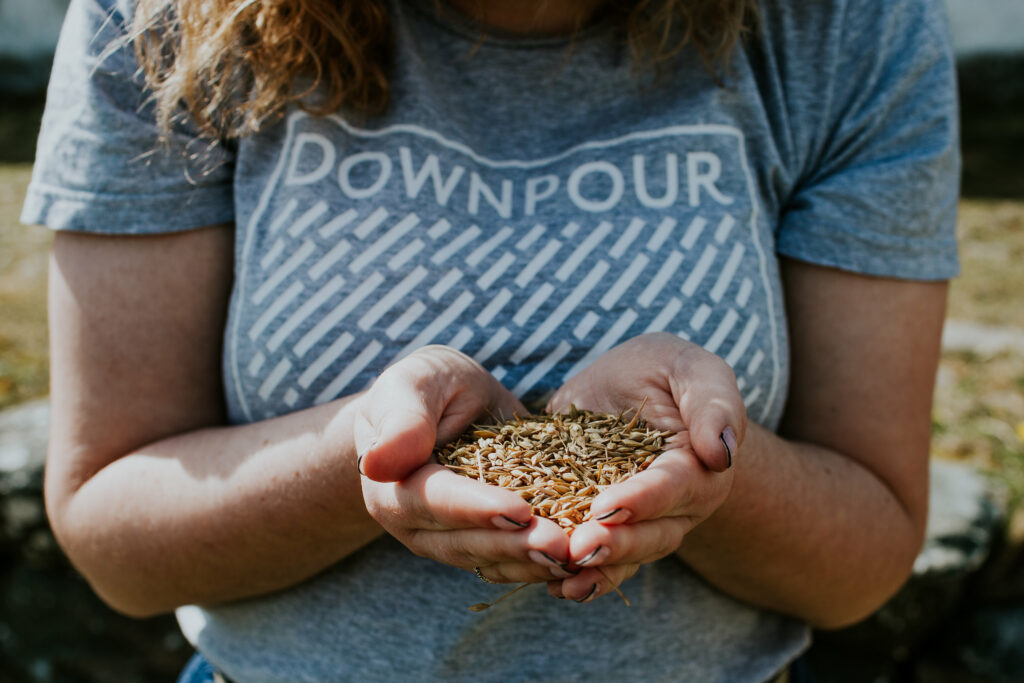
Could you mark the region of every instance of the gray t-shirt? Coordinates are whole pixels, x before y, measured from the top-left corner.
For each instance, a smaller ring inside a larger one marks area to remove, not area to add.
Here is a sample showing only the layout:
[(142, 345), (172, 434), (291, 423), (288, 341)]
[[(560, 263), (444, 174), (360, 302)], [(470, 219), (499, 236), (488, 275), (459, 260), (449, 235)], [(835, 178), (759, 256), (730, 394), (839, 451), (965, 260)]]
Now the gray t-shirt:
[[(56, 61), (36, 167), (22, 219), (60, 229), (126, 234), (169, 232), (233, 220), (236, 225), (235, 281), (224, 345), (224, 384), (232, 423), (262, 420), (361, 390), (388, 364), (429, 342), (459, 347), (525, 400), (542, 398), (617, 342), (652, 330), (673, 332), (722, 356), (734, 368), (751, 419), (775, 429), (785, 402), (789, 361), (778, 255), (875, 276), (945, 280), (957, 272), (954, 232), (958, 171), (953, 69), (940, 0), (835, 0), (764, 3), (759, 31), (734, 57), (725, 88), (716, 84), (692, 50), (686, 50), (656, 77), (633, 71), (617, 27), (599, 23), (571, 40), (488, 34), (450, 12), (439, 18), (430, 3), (392, 2), (396, 49), (390, 109), (381, 117), (312, 117), (295, 109), (256, 136), (211, 148), (182, 125), (161, 149), (130, 50), (103, 51), (123, 31), (127, 0), (73, 0)], [(397, 680), (623, 680), (759, 681), (768, 679), (807, 645), (806, 627), (791, 619), (749, 607), (711, 588), (673, 557), (646, 566), (623, 586), (634, 605), (628, 609), (613, 595), (584, 606), (551, 599), (541, 588), (525, 592), (480, 615), (464, 609), (499, 592), (467, 573), (414, 556), (392, 539), (384, 537), (302, 585), (273, 595), (212, 609), (184, 608), (178, 612), (189, 638), (228, 675), (240, 681)]]

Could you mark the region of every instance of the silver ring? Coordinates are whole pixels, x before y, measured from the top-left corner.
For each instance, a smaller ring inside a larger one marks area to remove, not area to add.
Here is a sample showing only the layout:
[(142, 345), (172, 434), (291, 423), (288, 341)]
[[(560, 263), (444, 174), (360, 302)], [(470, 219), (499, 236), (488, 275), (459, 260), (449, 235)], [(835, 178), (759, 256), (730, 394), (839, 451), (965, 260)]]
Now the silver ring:
[(498, 582), (490, 580), (482, 574), (480, 567), (474, 567), (473, 572), (480, 580), (486, 583), (491, 584), (497, 584)]

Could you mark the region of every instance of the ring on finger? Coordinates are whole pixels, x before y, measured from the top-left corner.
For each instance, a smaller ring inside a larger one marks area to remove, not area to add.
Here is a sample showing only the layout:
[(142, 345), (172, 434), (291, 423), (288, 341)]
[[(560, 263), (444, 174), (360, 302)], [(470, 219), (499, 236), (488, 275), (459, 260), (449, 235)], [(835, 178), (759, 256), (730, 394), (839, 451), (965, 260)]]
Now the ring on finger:
[(490, 580), (482, 574), (481, 568), (478, 566), (473, 568), (473, 573), (482, 581), (489, 584), (497, 584), (498, 582)]

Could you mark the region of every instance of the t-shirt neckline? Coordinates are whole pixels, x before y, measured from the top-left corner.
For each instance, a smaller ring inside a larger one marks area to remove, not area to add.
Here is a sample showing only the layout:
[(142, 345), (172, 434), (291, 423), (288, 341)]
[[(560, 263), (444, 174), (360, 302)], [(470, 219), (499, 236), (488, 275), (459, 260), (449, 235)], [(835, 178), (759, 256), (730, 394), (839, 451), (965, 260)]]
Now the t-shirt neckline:
[(577, 31), (567, 34), (520, 33), (487, 26), (463, 13), (443, 0), (436, 3), (431, 0), (399, 0), (402, 5), (411, 9), (421, 17), (472, 44), (481, 47), (497, 47), (509, 49), (546, 48), (564, 48), (574, 44), (578, 44), (610, 29), (613, 25), (611, 20), (606, 14)]

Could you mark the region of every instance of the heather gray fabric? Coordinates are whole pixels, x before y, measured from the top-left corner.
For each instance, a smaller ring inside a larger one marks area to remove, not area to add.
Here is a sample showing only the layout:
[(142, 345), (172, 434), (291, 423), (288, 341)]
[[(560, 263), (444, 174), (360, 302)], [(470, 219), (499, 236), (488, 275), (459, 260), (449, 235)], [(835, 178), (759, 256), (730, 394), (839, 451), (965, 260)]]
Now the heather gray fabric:
[[(294, 109), (276, 125), (235, 145), (205, 146), (182, 124), (166, 148), (154, 149), (154, 128), (127, 51), (96, 57), (121, 31), (125, 9), (110, 0), (73, 0), (55, 66), (36, 168), (22, 219), (60, 229), (132, 234), (180, 230), (231, 220), (237, 224), (235, 284), (225, 337), (224, 380), (231, 420), (240, 424), (290, 412), (362, 389), (389, 363), (423, 344), (440, 343), (463, 349), (524, 399), (541, 398), (617, 342), (655, 329), (675, 333), (720, 354), (734, 367), (751, 418), (774, 429), (785, 401), (789, 362), (777, 258), (781, 255), (871, 275), (927, 280), (950, 278), (957, 270), (954, 230), (958, 169), (952, 64), (940, 0), (784, 2), (765, 4), (760, 35), (736, 54), (726, 88), (716, 86), (694, 54), (687, 50), (656, 79), (633, 73), (616, 27), (599, 23), (572, 41), (487, 34), (456, 16), (395, 2), (396, 55), (392, 106), (385, 116), (367, 119), (345, 114), (317, 119)], [(796, 621), (747, 607), (716, 591), (672, 558), (645, 567), (623, 587), (634, 604), (628, 609), (612, 595), (588, 605), (565, 604), (534, 588), (480, 615), (464, 607), (500, 594), (471, 575), (413, 556), (392, 539), (383, 538), (301, 586), (275, 595), (214, 609), (183, 608), (178, 613), (187, 634), (212, 662), (239, 681), (398, 680), (767, 680), (807, 645), (807, 629)]]

